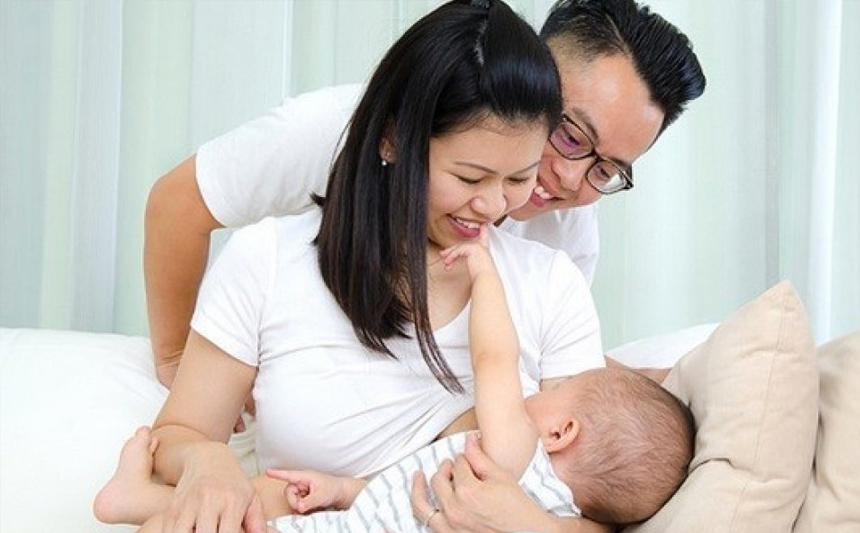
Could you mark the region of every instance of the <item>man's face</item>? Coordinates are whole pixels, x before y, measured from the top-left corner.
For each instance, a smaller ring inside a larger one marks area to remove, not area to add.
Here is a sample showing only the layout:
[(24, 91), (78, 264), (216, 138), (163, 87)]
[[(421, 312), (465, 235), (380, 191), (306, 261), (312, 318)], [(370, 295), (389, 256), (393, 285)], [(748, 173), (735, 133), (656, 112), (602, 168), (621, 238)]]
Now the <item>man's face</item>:
[[(629, 58), (620, 54), (599, 57), (588, 62), (553, 51), (561, 76), (566, 115), (590, 137), (598, 154), (626, 169), (651, 146), (657, 136), (665, 114), (651, 99), (648, 89), (637, 73)], [(601, 195), (584, 177), (595, 160), (593, 156), (578, 160), (565, 159), (548, 141), (544, 148), (538, 175), (538, 183), (528, 202), (509, 216), (517, 220), (526, 220), (545, 212), (590, 204), (598, 200)]]

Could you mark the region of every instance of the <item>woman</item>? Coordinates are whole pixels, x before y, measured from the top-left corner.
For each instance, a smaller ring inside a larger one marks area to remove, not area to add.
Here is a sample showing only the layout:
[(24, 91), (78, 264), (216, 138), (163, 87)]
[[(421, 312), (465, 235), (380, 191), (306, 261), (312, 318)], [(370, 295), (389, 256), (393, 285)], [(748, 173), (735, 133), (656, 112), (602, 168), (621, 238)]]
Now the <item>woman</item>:
[[(448, 427), (463, 427), (457, 419), (472, 405), (466, 319), (470, 283), (465, 268), (446, 270), (437, 253), (446, 247), (477, 238), (480, 230), (524, 204), (532, 192), (546, 137), (561, 113), (559, 79), (551, 56), (529, 26), (502, 2), (449, 2), (416, 23), (395, 43), (377, 68), (358, 106), (319, 209), (299, 216), (267, 221), (234, 234), (204, 283), (179, 372), (154, 428), (160, 442), (154, 470), (177, 490), (165, 520), (165, 531), (263, 531), (260, 501), (225, 444), (244, 399), (252, 389), (257, 405), (257, 453), (262, 467), (312, 468), (350, 476), (369, 476), (434, 439)], [(491, 249), (508, 292), (509, 304), (521, 340), (524, 393), (534, 392), (551, 381), (603, 364), (596, 313), (583, 277), (565, 254), (492, 230)]]

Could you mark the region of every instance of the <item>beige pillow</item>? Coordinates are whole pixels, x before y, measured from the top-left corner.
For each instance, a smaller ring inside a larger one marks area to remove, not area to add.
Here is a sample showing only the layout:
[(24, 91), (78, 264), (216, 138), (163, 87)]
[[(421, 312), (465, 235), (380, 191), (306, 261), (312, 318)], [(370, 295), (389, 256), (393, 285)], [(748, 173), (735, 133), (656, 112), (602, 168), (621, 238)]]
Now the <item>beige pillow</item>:
[(627, 532), (789, 532), (809, 486), (817, 422), (818, 374), (813, 343), (802, 304), (790, 283), (781, 282), (739, 310), (720, 325), (704, 343), (687, 354), (674, 366), (665, 383), (666, 387), (690, 406), (697, 423), (696, 450), (688, 478), (679, 490), (655, 516), (642, 524), (626, 528)]
[(820, 412), (814, 471), (807, 495), (795, 528), (795, 533), (857, 533), (860, 529), (860, 445), (860, 330), (821, 346), (818, 350), (818, 361), (821, 389), (819, 405)]

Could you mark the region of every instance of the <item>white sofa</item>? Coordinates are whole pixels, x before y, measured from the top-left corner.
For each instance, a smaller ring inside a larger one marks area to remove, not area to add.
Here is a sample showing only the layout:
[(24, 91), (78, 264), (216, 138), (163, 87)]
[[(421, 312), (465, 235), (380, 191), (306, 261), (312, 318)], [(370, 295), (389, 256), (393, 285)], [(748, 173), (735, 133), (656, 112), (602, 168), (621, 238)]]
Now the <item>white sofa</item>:
[[(697, 451), (688, 482), (657, 516), (630, 531), (781, 531), (860, 532), (860, 333), (839, 340), (824, 359), (816, 358), (801, 309), (790, 286), (782, 283), (719, 325), (704, 325), (626, 345), (611, 352), (631, 366), (670, 366), (679, 359), (666, 385), (693, 408), (699, 428)], [(113, 472), (122, 443), (137, 427), (151, 423), (167, 393), (155, 378), (149, 341), (145, 338), (82, 332), (0, 328), (0, 533), (85, 532), (111, 532), (134, 531), (130, 526), (109, 526), (96, 522), (91, 513), (92, 497)], [(254, 459), (252, 449), (240, 438), (236, 449), (250, 469)], [(821, 415), (818, 419), (818, 368), (822, 369)], [(828, 435), (816, 439), (820, 422)], [(812, 467), (813, 451), (819, 461)]]

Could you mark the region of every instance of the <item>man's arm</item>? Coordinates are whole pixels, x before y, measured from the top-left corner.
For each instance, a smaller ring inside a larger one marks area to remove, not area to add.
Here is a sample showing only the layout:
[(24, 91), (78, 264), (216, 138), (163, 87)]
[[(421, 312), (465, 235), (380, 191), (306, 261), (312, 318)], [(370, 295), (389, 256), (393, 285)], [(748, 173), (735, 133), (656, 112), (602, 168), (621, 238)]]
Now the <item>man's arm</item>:
[(181, 355), (187, 339), (199, 288), (207, 264), (211, 231), (222, 227), (213, 217), (203, 200), (196, 181), (195, 156), (191, 156), (158, 180), (149, 195), (145, 213), (144, 268), (149, 326), (158, 379), (168, 388), (172, 385)]

